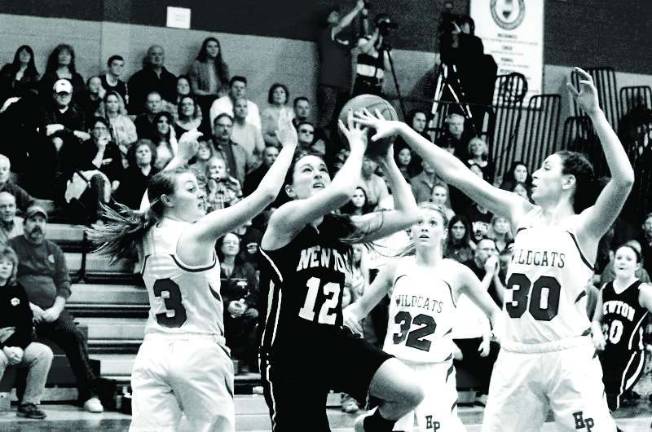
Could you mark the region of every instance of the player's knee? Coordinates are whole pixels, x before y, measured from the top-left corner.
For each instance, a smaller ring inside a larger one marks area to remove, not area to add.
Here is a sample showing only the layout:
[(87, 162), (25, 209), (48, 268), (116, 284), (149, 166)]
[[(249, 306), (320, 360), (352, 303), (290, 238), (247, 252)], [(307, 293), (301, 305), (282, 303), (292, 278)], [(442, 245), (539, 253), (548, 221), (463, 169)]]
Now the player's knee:
[(403, 387), (401, 397), (399, 401), (404, 404), (407, 409), (412, 409), (420, 404), (424, 397), (424, 393), (421, 387), (418, 382), (414, 381), (409, 383), (410, 384)]

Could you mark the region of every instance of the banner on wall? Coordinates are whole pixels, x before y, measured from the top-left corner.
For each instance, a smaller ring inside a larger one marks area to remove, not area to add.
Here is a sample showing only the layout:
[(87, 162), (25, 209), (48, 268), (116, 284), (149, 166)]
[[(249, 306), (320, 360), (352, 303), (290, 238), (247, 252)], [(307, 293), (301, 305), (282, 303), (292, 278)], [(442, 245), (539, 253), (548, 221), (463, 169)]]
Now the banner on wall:
[(475, 22), (475, 34), (483, 40), (485, 53), (493, 56), (498, 66), (498, 75), (516, 72), (523, 74), (527, 78), (528, 92), (525, 101), (526, 105), (532, 95), (542, 94), (543, 68), (543, 52), (544, 6), (545, 0), (471, 0), (470, 14)]

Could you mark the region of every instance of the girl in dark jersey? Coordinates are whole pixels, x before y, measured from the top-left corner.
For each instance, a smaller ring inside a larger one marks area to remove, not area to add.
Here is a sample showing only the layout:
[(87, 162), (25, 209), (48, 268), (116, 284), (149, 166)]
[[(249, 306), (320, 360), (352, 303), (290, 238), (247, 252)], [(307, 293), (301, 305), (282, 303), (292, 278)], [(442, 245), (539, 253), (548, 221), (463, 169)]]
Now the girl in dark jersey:
[(603, 370), (603, 379), (610, 409), (615, 410), (620, 406), (622, 394), (633, 387), (642, 375), (645, 361), (645, 352), (643, 342), (643, 324), (648, 314), (652, 309), (652, 285), (643, 283), (634, 275), (641, 262), (640, 253), (632, 246), (625, 244), (616, 250), (614, 264), (616, 277), (614, 281), (606, 283), (602, 288), (593, 319), (593, 340), (597, 349), (602, 351), (600, 358)]
[(288, 173), (285, 190), (291, 200), (273, 212), (261, 243), (261, 295), (262, 299), (261, 370), (266, 401), (269, 407), (273, 432), (292, 432), (301, 430), (330, 431), (325, 409), (328, 392), (332, 389), (363, 399), (368, 394), (381, 400), (379, 407), (357, 421), (356, 431), (391, 431), (395, 422), (420, 402), (422, 393), (411, 371), (400, 362), (355, 336), (342, 325), (342, 293), (346, 277), (350, 272), (351, 243), (375, 240), (410, 226), (416, 216), (416, 203), (394, 160), (391, 150), (380, 160), (394, 195), (395, 210), (358, 216), (340, 216), (331, 214), (350, 200), (360, 179), (362, 160), (367, 146), (366, 129), (354, 124), (350, 113), (347, 127), (340, 121), (340, 128), (348, 140), (351, 150), (348, 159), (331, 182), (326, 165), (320, 157), (300, 154)]

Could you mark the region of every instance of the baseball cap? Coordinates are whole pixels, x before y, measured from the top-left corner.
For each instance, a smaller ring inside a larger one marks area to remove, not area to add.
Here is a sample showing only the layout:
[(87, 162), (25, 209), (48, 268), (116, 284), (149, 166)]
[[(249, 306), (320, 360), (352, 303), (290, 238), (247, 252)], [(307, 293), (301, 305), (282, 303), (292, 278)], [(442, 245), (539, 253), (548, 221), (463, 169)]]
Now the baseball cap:
[(55, 83), (53, 87), (54, 92), (57, 93), (67, 93), (72, 94), (73, 90), (72, 84), (68, 80), (64, 79), (60, 79), (55, 82)]
[(34, 204), (28, 207), (25, 213), (25, 218), (29, 218), (36, 215), (40, 214), (41, 215), (47, 220), (47, 212), (39, 205)]

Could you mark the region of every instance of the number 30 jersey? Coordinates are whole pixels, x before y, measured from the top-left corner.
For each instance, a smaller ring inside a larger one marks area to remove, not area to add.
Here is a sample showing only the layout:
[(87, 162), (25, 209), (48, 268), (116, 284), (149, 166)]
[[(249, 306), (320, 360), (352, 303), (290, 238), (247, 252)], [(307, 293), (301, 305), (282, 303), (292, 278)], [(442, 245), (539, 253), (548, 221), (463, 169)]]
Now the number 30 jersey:
[(616, 293), (613, 286), (613, 281), (605, 284), (601, 291), (602, 303), (602, 326), (606, 342), (605, 355), (615, 358), (626, 356), (632, 351), (644, 349), (643, 340), (643, 323), (648, 313), (647, 309), (639, 304), (639, 289), (642, 282), (638, 280), (620, 293)]
[(219, 291), (220, 287), (220, 269), (215, 254), (210, 265), (199, 267), (186, 266), (176, 255), (177, 244), (182, 232), (191, 224), (166, 218), (149, 230), (144, 239), (142, 273), (149, 299), (150, 307), (145, 333), (172, 334), (202, 334), (223, 335), (223, 305)]
[(556, 342), (565, 339), (588, 335), (591, 331), (586, 309), (587, 294), (586, 289), (594, 272), (592, 265), (583, 254), (579, 247), (572, 225), (574, 217), (569, 218), (560, 225), (552, 226), (545, 223), (542, 218), (541, 208), (537, 207), (525, 216), (521, 225), (517, 228), (511, 261), (508, 270), (504, 308), (508, 316), (505, 325), (505, 336), (501, 343), (509, 349), (511, 343), (522, 344), (532, 344)]
[(443, 279), (434, 274), (432, 270), (416, 265), (414, 255), (401, 258), (396, 268), (392, 289), (388, 317), (388, 329), (383, 347), (384, 351), (402, 360), (423, 363), (444, 362), (452, 356), (452, 328), (455, 317), (456, 307), (451, 286)]
[(280, 351), (301, 349), (305, 350), (312, 345), (317, 345), (326, 337), (338, 331), (342, 325), (342, 296), (346, 278), (350, 270), (351, 246), (340, 241), (335, 233), (342, 230), (335, 226), (338, 222), (332, 215), (326, 215), (317, 229), (311, 225), (304, 227), (293, 240), (282, 248), (270, 251), (261, 248), (260, 281), (262, 303), (261, 308), (261, 356), (266, 357), (275, 357)]

